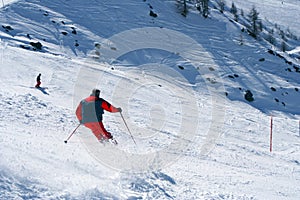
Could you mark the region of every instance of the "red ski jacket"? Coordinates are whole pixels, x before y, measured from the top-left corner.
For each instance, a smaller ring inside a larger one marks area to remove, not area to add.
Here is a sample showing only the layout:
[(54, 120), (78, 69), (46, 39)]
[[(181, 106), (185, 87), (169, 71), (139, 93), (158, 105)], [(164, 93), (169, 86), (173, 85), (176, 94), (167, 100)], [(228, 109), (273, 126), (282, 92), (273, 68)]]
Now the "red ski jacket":
[(119, 109), (115, 107), (105, 100), (101, 98), (99, 98), (95, 96), (90, 96), (80, 102), (76, 110), (76, 115), (79, 121), (83, 124), (91, 122), (101, 122), (103, 118), (102, 115), (104, 114), (104, 110), (105, 110), (109, 112), (119, 112)]

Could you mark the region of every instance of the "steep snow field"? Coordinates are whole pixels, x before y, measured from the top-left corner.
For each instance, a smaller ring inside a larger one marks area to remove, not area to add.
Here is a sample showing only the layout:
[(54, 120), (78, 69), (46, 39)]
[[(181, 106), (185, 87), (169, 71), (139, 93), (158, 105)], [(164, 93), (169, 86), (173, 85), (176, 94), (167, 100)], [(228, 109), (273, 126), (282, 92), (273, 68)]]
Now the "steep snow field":
[[(293, 66), (281, 58), (268, 53), (269, 48), (240, 31), (240, 24), (232, 23), (217, 10), (211, 9), (209, 19), (203, 19), (194, 10), (185, 18), (178, 14), (173, 1), (92, 1), (88, 3), (77, 0), (67, 1), (16, 1), (2, 8), (0, 14), (0, 49), (0, 112), (0, 199), (300, 199), (300, 152), (299, 103), (300, 91), (299, 74), (294, 66), (299, 66), (298, 60), (292, 58)], [(89, 130), (81, 126), (66, 145), (64, 141), (78, 124), (74, 112), (79, 101), (90, 94), (94, 87), (101, 89), (101, 96), (116, 106), (122, 107), (125, 119), (135, 140), (136, 146), (119, 114), (105, 113), (104, 124), (119, 142), (118, 146), (100, 144)], [(277, 22), (296, 31), (298, 24), (288, 16)], [(281, 5), (288, 5), (295, 16), (299, 14), (299, 1), (288, 0)], [(42, 90), (34, 89), (35, 77), (42, 72)], [(245, 90), (251, 90), (255, 99), (252, 103), (244, 100)], [(270, 152), (271, 115), (273, 120), (273, 151)], [(250, 1), (237, 1), (244, 9), (251, 8)], [(30, 42), (40, 42), (43, 48), (35, 50)], [(283, 12), (276, 2), (272, 10)], [(266, 9), (267, 0), (256, 7)], [(156, 18), (149, 16), (150, 9), (157, 14)]]

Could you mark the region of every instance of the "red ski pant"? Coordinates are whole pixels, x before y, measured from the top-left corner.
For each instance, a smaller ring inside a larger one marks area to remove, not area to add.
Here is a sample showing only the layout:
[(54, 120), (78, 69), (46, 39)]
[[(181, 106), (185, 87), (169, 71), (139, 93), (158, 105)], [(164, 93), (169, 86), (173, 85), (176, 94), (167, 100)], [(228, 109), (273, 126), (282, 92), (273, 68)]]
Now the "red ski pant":
[(36, 88), (40, 87), (41, 83), (40, 81), (37, 81), (37, 84), (35, 86)]
[(104, 127), (104, 126), (102, 122), (89, 122), (84, 124), (87, 128), (91, 129), (91, 130), (95, 136), (96, 136), (98, 140), (107, 139), (113, 138), (112, 137), (111, 133), (108, 132)]

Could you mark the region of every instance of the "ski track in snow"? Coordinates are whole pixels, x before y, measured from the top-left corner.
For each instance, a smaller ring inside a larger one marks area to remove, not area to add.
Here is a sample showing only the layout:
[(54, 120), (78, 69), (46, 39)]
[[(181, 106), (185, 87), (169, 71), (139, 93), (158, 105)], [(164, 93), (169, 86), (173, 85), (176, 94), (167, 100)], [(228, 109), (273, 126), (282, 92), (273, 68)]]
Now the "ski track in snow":
[[(237, 45), (240, 35), (235, 31), (240, 27), (226, 22), (218, 11), (212, 10), (213, 19), (204, 20), (192, 13), (186, 18), (178, 17), (178, 13), (165, 11), (176, 6), (170, 2), (102, 1), (99, 6), (85, 5), (80, 1), (72, 1), (72, 10), (68, 2), (55, 1), (47, 2), (33, 1), (20, 1), (5, 7), (0, 13), (2, 24), (11, 25), (15, 30), (10, 32), (0, 31), (1, 58), (0, 101), (0, 199), (300, 199), (300, 161), (298, 92), (294, 89), (299, 86), (298, 73), (286, 73), (284, 62), (266, 53), (265, 47), (253, 43), (253, 39), (245, 37), (243, 46)], [(148, 49), (133, 52), (113, 61), (98, 62), (95, 56), (94, 42), (101, 42), (115, 34), (126, 30), (145, 26), (171, 28), (185, 33), (201, 43), (203, 50), (194, 54), (209, 55), (217, 64), (210, 66), (209, 58), (201, 58), (201, 67), (210, 69), (208, 74), (201, 74), (187, 61), (176, 55)], [(106, 113), (104, 123), (120, 143), (116, 150), (125, 154), (105, 154), (103, 145), (96, 142), (94, 137), (85, 127), (80, 127), (67, 144), (63, 142), (78, 124), (73, 111), (80, 99), (88, 96), (92, 87), (99, 87), (103, 96), (115, 105), (124, 108), (124, 114), (137, 142), (135, 147), (119, 115)], [(45, 45), (42, 52), (27, 50), (18, 47), (29, 43), (32, 39), (39, 39)], [(220, 93), (214, 99), (208, 85), (217, 85), (223, 83), (229, 95), (227, 99)], [(243, 91), (253, 85), (256, 101), (249, 105), (243, 99)], [(269, 152), (270, 114), (274, 115), (273, 136), (273, 153)], [(42, 73), (42, 86), (48, 88), (43, 91), (34, 88), (37, 73)], [(148, 16), (150, 3), (159, 15), (155, 20)], [(181, 148), (170, 148), (170, 143), (183, 140), (179, 144), (189, 144)], [(224, 115), (224, 119), (214, 119), (214, 109)], [(87, 18), (78, 17), (78, 12), (87, 10)], [(139, 167), (135, 165), (145, 166), (145, 171), (135, 171)], [(149, 159), (153, 152), (159, 156), (154, 160)], [(217, 71), (219, 75), (215, 81), (212, 71)], [(262, 63), (257, 60), (263, 57), (267, 60)], [(270, 92), (270, 87), (276, 87), (276, 92)], [(161, 162), (161, 158), (171, 158), (166, 162)], [(116, 18), (119, 24), (111, 27)], [(209, 33), (197, 37), (198, 32)], [(234, 80), (227, 77), (237, 74)], [(184, 70), (178, 69), (178, 65), (184, 66)], [(134, 161), (136, 154), (142, 157)], [(298, 3), (290, 0), (283, 3)], [(281, 66), (274, 70), (270, 66)], [(79, 47), (73, 46), (78, 41)], [(280, 98), (276, 103), (273, 98)], [(202, 24), (196, 23), (200, 18)], [(219, 121), (215, 125), (212, 120)], [(120, 171), (119, 166), (125, 166)], [(60, 33), (67, 32), (67, 36)]]

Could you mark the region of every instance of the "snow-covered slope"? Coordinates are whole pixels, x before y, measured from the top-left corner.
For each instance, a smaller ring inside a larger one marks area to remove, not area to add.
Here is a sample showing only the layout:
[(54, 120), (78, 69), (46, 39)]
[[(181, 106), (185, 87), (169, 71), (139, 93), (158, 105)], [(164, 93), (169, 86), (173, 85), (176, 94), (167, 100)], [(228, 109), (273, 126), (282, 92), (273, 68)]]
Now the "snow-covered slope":
[[(299, 74), (293, 66), (298, 66), (296, 61), (291, 65), (279, 57), (268, 53), (268, 47), (240, 31), (240, 25), (231, 22), (217, 10), (212, 9), (209, 18), (205, 19), (193, 11), (185, 18), (176, 12), (174, 1), (92, 1), (88, 3), (77, 0), (67, 1), (18, 1), (3, 8), (0, 13), (0, 22), (3, 27), (0, 31), (1, 95), (0, 150), (0, 199), (292, 199), (300, 199), (299, 112)], [(104, 124), (119, 142), (117, 147), (98, 143), (89, 130), (81, 126), (66, 145), (64, 141), (78, 124), (73, 111), (81, 98), (88, 96), (94, 87), (100, 88), (102, 97), (124, 110), (123, 114), (137, 144), (135, 145), (119, 114), (105, 113)], [(273, 152), (269, 153), (270, 115), (273, 115)], [(41, 72), (43, 90), (34, 89), (35, 77)], [(248, 103), (244, 98), (245, 90), (251, 90), (255, 100)], [(42, 43), (41, 50), (31, 44)], [(157, 17), (148, 16), (150, 11), (156, 13)], [(243, 45), (239, 44), (242, 33)]]
[(239, 9), (243, 9), (245, 13), (249, 13), (250, 10), (254, 5), (259, 12), (259, 14), (263, 20), (271, 21), (274, 24), (281, 26), (285, 29), (289, 28), (290, 30), (299, 36), (300, 34), (299, 28), (299, 24), (296, 19), (300, 18), (300, 2), (297, 0), (265, 0), (261, 2), (258, 2), (254, 0), (245, 0), (247, 1), (240, 0), (228, 1), (230, 0), (225, 0), (225, 1), (229, 7), (233, 1)]

